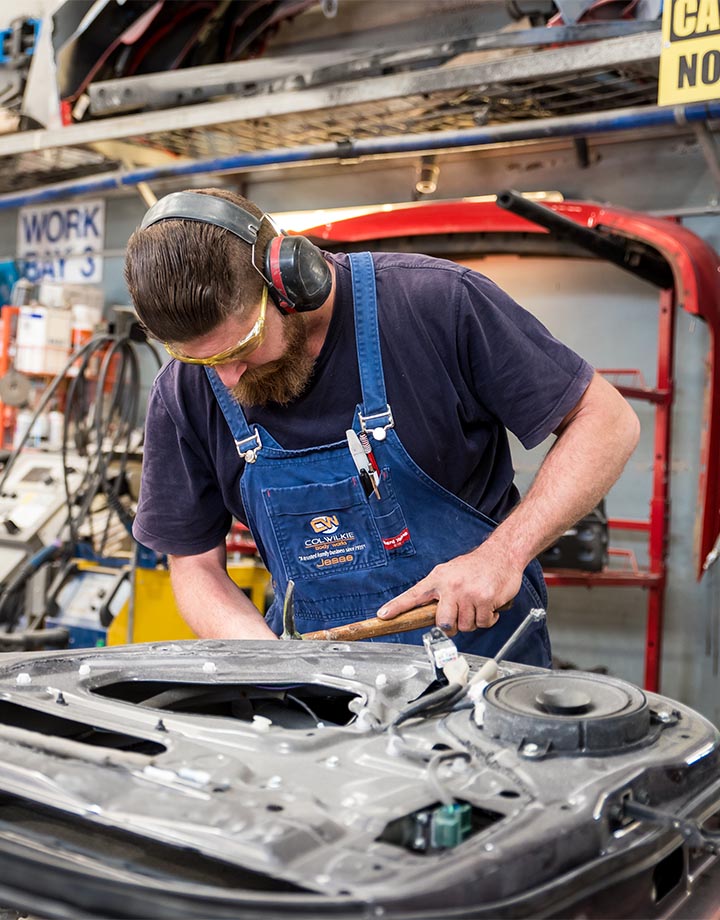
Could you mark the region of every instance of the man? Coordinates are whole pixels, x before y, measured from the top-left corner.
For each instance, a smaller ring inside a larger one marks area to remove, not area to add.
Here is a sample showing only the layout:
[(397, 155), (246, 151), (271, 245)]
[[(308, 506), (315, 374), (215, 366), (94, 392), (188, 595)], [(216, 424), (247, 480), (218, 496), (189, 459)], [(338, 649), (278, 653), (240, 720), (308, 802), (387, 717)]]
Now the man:
[[(450, 262), (416, 254), (323, 254), (302, 237), (282, 237), (256, 205), (228, 191), (210, 189), (169, 195), (152, 207), (128, 244), (126, 279), (141, 321), (175, 358), (158, 375), (149, 402), (141, 496), (134, 532), (140, 542), (169, 555), (173, 588), (183, 616), (200, 637), (268, 639), (280, 632), (282, 600), (289, 578), (295, 581), (296, 621), (301, 632), (378, 615), (388, 617), (437, 599), (437, 624), (456, 638), (459, 649), (492, 656), (531, 608), (546, 605), (545, 587), (535, 556), (596, 504), (616, 480), (637, 442), (640, 427), (633, 411), (617, 391), (486, 277)], [(248, 523), (272, 578), (275, 598), (265, 620), (226, 573), (225, 537), (233, 516)], [(531, 449), (552, 433), (558, 436), (522, 502), (515, 489), (506, 428)], [(549, 642), (543, 621), (529, 631), (511, 658), (543, 666), (551, 664)], [(421, 642), (420, 630), (388, 640)]]

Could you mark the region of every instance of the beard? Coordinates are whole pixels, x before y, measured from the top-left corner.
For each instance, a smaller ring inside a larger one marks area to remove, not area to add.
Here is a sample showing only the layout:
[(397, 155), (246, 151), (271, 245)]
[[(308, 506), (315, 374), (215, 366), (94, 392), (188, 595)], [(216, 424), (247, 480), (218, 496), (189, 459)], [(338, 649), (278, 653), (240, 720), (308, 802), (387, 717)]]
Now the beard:
[(307, 353), (307, 331), (301, 315), (289, 315), (284, 320), (285, 342), (285, 351), (280, 358), (256, 368), (247, 369), (236, 385), (230, 391), (242, 406), (249, 407), (263, 407), (270, 403), (274, 403), (284, 406), (296, 399), (305, 389), (313, 373), (315, 359)]

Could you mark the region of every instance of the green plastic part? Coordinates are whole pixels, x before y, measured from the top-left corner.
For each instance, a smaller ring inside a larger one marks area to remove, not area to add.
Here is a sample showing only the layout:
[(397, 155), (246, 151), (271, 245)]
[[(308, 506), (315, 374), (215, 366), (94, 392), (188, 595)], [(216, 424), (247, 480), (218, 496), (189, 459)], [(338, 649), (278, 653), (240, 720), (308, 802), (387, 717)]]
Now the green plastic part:
[(464, 841), (470, 835), (472, 828), (472, 808), (467, 802), (457, 804), (441, 806), (432, 813), (431, 828), (431, 847), (437, 849), (447, 849), (455, 847)]

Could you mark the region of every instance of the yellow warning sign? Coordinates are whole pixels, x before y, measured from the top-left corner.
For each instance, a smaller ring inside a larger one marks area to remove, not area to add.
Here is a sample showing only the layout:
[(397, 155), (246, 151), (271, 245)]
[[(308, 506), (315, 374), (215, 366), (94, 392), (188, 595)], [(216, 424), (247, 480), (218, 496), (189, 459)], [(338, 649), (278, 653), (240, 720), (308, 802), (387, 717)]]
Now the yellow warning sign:
[(665, 0), (662, 31), (663, 43), (660, 60), (658, 104), (663, 105), (711, 100), (720, 98), (720, 0)]

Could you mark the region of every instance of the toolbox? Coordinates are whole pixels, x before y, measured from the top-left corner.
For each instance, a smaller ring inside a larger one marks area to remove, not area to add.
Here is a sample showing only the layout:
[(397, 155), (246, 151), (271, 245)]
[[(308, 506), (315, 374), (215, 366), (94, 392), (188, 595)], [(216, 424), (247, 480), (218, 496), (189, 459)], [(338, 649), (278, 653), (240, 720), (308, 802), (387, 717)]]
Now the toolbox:
[(609, 540), (604, 498), (596, 507), (559, 538), (555, 543), (539, 554), (538, 560), (543, 568), (577, 569), (587, 571), (600, 571), (607, 565)]

